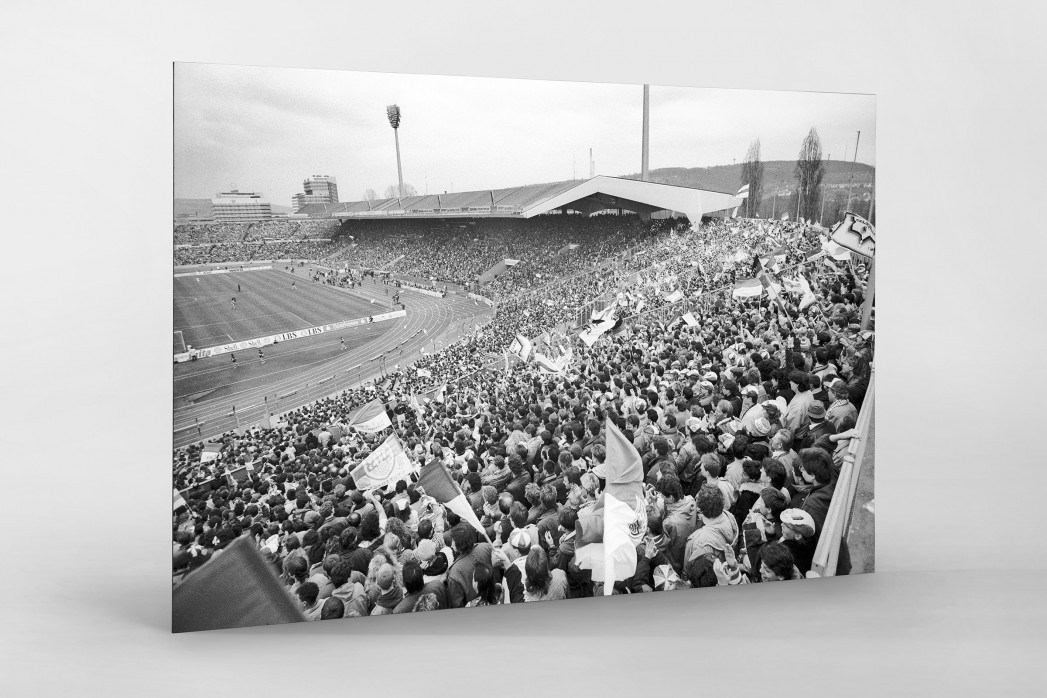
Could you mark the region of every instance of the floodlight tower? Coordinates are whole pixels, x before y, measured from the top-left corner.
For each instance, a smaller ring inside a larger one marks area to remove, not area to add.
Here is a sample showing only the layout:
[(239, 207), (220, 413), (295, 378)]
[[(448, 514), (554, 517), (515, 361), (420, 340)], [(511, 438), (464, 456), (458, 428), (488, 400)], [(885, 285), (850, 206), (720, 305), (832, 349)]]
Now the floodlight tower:
[(649, 103), (650, 99), (649, 84), (643, 85), (643, 109), (642, 132), (642, 156), (641, 181), (649, 181)]
[(403, 199), (404, 191), (401, 165), (400, 152), (398, 138), (398, 131), (401, 115), (400, 108), (395, 104), (386, 107), (387, 115), (389, 122), (393, 129), (396, 146), (396, 148), (399, 188), (399, 197)]

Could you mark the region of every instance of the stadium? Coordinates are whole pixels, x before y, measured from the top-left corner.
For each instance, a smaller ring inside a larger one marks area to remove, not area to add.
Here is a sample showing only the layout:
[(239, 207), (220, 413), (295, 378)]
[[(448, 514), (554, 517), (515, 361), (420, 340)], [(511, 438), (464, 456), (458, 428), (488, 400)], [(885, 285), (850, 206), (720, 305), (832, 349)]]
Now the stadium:
[[(738, 217), (745, 192), (731, 193), (612, 177), (448, 194), (306, 205), (295, 218), (245, 222), (179, 222), (174, 227), (174, 629), (188, 630), (799, 579), (872, 570), (873, 312), (873, 225), (850, 212), (832, 231), (810, 222)], [(620, 515), (625, 550), (612, 555), (609, 532)]]

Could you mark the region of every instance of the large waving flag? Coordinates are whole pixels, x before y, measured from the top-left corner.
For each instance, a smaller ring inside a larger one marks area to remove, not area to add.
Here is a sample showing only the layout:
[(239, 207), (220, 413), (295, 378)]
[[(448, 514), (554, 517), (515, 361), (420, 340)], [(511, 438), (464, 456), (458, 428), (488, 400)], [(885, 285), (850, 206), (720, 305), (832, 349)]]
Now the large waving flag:
[(415, 469), (395, 434), (390, 434), (383, 443), (364, 459), (351, 473), (358, 489), (367, 490), (379, 488), (394, 484), (400, 480), (408, 480), (409, 476)]
[(590, 347), (606, 332), (614, 327), (617, 323), (614, 315), (616, 306), (610, 305), (602, 311), (593, 314), (590, 323), (578, 336)]
[(469, 503), (465, 495), (451, 477), (445, 466), (438, 460), (434, 460), (421, 467), (417, 486), (424, 489), (425, 494), (434, 498), (476, 529), (487, 539), (487, 534)]
[(374, 399), (365, 405), (354, 416), (349, 425), (359, 431), (365, 433), (374, 433), (379, 432), (391, 426), (391, 421), (384, 405), (380, 400)]
[(839, 245), (847, 249), (868, 257), (873, 257), (875, 253), (875, 229), (869, 221), (851, 212), (847, 212), (844, 219), (831, 231), (831, 239)]
[(735, 298), (748, 298), (759, 297), (763, 292), (763, 286), (759, 280), (754, 278), (738, 281), (735, 285), (731, 295)]
[(799, 306), (799, 310), (802, 311), (817, 301), (817, 299), (807, 279), (802, 275), (797, 277), (803, 293)]
[(534, 357), (535, 359), (535, 364), (542, 370), (546, 372), (559, 374), (563, 372), (564, 368), (559, 361), (555, 361), (549, 358), (540, 352), (536, 352)]
[(576, 525), (576, 561), (580, 568), (592, 570), (592, 580), (604, 582), (604, 595), (611, 595), (614, 582), (626, 579), (635, 574), (637, 561), (636, 547), (647, 531), (646, 509), (642, 484), (643, 470), (640, 454), (608, 418), (606, 422), (606, 457), (605, 462), (606, 488), (594, 505), (580, 511)]
[(526, 361), (530, 355), (532, 348), (532, 344), (529, 339), (518, 333), (509, 347), (509, 352), (519, 357), (521, 360)]

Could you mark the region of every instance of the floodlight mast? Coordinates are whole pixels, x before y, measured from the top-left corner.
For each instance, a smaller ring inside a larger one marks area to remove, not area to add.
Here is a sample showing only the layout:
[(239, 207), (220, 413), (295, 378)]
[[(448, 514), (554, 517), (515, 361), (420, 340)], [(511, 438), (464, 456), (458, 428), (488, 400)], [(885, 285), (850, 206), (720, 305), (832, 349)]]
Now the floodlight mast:
[(394, 137), (396, 145), (396, 149), (399, 189), (399, 198), (403, 199), (404, 193), (400, 152), (398, 138), (398, 131), (401, 115), (400, 108), (396, 104), (387, 106), (387, 116), (390, 124), (394, 131)]

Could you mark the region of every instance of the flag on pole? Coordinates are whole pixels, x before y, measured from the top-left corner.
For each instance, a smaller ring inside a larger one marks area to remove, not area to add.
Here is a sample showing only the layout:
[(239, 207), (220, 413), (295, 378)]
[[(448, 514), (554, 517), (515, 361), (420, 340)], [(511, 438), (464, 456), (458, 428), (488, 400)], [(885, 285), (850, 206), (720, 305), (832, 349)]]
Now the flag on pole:
[(647, 517), (642, 485), (643, 467), (639, 453), (611, 421), (605, 423), (606, 435), (606, 457), (605, 461), (606, 489), (594, 504), (579, 511), (576, 527), (576, 562), (580, 568), (592, 570), (592, 580), (604, 582), (604, 595), (611, 595), (614, 581), (625, 580), (635, 574), (637, 561), (636, 547), (647, 531)]
[(747, 279), (736, 282), (731, 295), (735, 298), (750, 298), (759, 297), (763, 291), (763, 286), (758, 279)]
[(447, 383), (445, 382), (436, 390), (433, 397), (433, 402), (444, 403), (445, 399), (446, 391), (447, 387)]
[(798, 278), (783, 277), (782, 281), (783, 281), (784, 290), (789, 293), (798, 294), (802, 294), (803, 290), (802, 286)]
[[(846, 249), (868, 257), (875, 257), (875, 229), (869, 221), (851, 212), (847, 212), (844, 219), (832, 231), (830, 236), (833, 241)], [(837, 259), (841, 258), (833, 256)]]
[(600, 312), (593, 314), (591, 322), (578, 336), (590, 347), (606, 332), (614, 327), (617, 323), (614, 314), (615, 306), (612, 305)]
[(535, 352), (535, 364), (543, 371), (558, 374), (563, 374), (574, 354), (569, 349), (562, 352), (560, 357), (554, 360), (540, 353)]
[(683, 319), (686, 324), (691, 327), (696, 326), (700, 323), (698, 321), (695, 317), (690, 311), (682, 316)]
[(178, 511), (180, 508), (187, 507), (187, 503), (181, 493), (177, 489), (173, 489), (173, 511)]
[(353, 427), (358, 431), (365, 433), (375, 433), (391, 426), (391, 421), (383, 403), (376, 398), (362, 407), (354, 416), (350, 421), (349, 426)]
[(469, 503), (465, 495), (451, 477), (445, 466), (439, 460), (435, 459), (420, 468), (417, 486), (424, 489), (425, 494), (432, 497), (471, 525), (487, 539), (487, 534)]
[(799, 305), (799, 309), (801, 312), (809, 306), (816, 302), (816, 297), (808, 281), (804, 276), (800, 275), (797, 279), (802, 289), (803, 294)]
[(432, 372), (427, 369), (421, 368), (417, 368), (417, 374), (419, 377), (430, 378), (432, 377)]
[(509, 348), (509, 352), (517, 356), (524, 361), (526, 362), (532, 350), (532, 342), (521, 334), (517, 334), (514, 339)]
[(738, 191), (735, 198), (747, 198), (749, 194), (749, 184), (744, 184)]
[(685, 296), (682, 290), (677, 289), (677, 290), (671, 293), (664, 296), (666, 301), (670, 303), (674, 303), (680, 300)]
[(409, 480), (409, 475), (416, 469), (405, 453), (397, 436), (393, 433), (388, 436), (385, 441), (364, 459), (351, 473), (358, 489), (363, 490), (368, 490), (380, 488), (392, 485), (401, 480)]
[(200, 455), (200, 461), (202, 464), (217, 460), (223, 447), (222, 444), (210, 443), (204, 446)]

